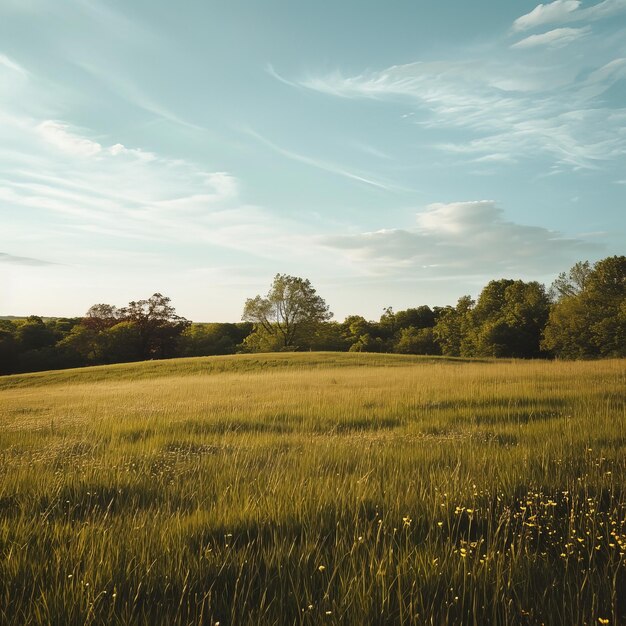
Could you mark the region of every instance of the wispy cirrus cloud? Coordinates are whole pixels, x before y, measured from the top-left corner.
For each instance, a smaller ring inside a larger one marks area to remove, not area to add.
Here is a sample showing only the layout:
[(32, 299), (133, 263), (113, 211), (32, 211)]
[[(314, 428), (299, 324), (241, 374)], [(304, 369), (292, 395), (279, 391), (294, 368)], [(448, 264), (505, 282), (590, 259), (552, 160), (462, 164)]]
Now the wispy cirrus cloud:
[(562, 27), (537, 35), (531, 35), (517, 42), (510, 47), (515, 48), (530, 48), (539, 46), (556, 47), (563, 47), (591, 33), (591, 27), (576, 28)]
[(27, 71), (23, 67), (13, 60), (4, 54), (0, 53), (0, 64), (6, 68), (12, 71), (22, 75), (27, 75)]
[[(457, 140), (440, 141), (436, 145), (442, 150), (466, 156), (473, 160), (494, 155), (502, 162), (541, 156), (571, 168), (597, 168), (601, 162), (618, 158), (626, 154), (626, 137), (623, 132), (623, 109), (612, 106), (602, 96), (615, 82), (624, 78), (623, 58), (614, 58), (590, 72), (583, 56), (574, 62), (546, 64), (545, 59), (512, 59), (470, 59), (433, 62), (415, 62), (350, 76), (338, 72), (301, 79), (298, 86), (331, 96), (352, 99), (386, 100), (416, 107), (415, 115), (405, 119), (418, 127), (470, 132), (472, 136)], [(551, 45), (557, 47), (567, 41), (572, 42), (587, 35), (587, 28), (577, 29), (558, 29), (547, 37), (527, 38), (521, 48)]]
[[(19, 215), (27, 215), (38, 220), (37, 237), (47, 239), (49, 250), (56, 246), (55, 257), (62, 258), (65, 249), (70, 263), (90, 263), (92, 248), (116, 247), (119, 252), (110, 260), (114, 263), (124, 263), (127, 254), (140, 252), (132, 249), (132, 241), (144, 241), (149, 246), (164, 249), (189, 245), (244, 252), (248, 255), (265, 257), (280, 253), (281, 246), (290, 246), (295, 228), (272, 216), (261, 207), (248, 203), (241, 197), (239, 181), (231, 173), (223, 171), (207, 171), (186, 160), (164, 158), (150, 152), (93, 139), (66, 122), (55, 120), (39, 122), (19, 118), (12, 132), (21, 136), (21, 149), (0, 151), (0, 201), (3, 211), (18, 216), (13, 222), (11, 239), (14, 246), (21, 244), (30, 250), (33, 246), (32, 228), (19, 229)], [(261, 243), (270, 238), (275, 244), (271, 250)], [(147, 255), (147, 264), (153, 264), (153, 258)], [(82, 244), (87, 233), (89, 244)]]
[(513, 30), (518, 31), (526, 30), (549, 24), (599, 20), (626, 11), (626, 0), (606, 0), (585, 8), (581, 8), (581, 0), (555, 0), (550, 3), (537, 5), (532, 11), (516, 19), (513, 24)]
[(110, 68), (103, 67), (93, 62), (82, 60), (75, 64), (89, 74), (100, 83), (104, 85), (118, 96), (134, 106), (168, 122), (195, 131), (204, 131), (206, 128), (185, 119), (149, 94), (141, 87), (140, 82), (137, 78), (126, 76), (122, 68), (112, 72)]
[(316, 158), (301, 154), (297, 152), (283, 148), (254, 131), (250, 129), (243, 129), (244, 132), (277, 153), (287, 158), (342, 177), (373, 187), (386, 190), (391, 190), (406, 189), (387, 181), (380, 180), (369, 174), (351, 171), (340, 165)]
[(569, 238), (545, 228), (521, 224), (506, 220), (503, 211), (493, 200), (431, 204), (416, 215), (416, 226), (410, 229), (393, 228), (351, 235), (329, 236), (322, 239), (323, 244), (350, 257), (373, 273), (397, 273), (401, 270), (443, 276), (476, 275), (493, 276), (494, 272), (519, 274), (526, 273), (546, 274), (563, 267), (575, 260), (600, 251), (603, 245), (582, 238)]

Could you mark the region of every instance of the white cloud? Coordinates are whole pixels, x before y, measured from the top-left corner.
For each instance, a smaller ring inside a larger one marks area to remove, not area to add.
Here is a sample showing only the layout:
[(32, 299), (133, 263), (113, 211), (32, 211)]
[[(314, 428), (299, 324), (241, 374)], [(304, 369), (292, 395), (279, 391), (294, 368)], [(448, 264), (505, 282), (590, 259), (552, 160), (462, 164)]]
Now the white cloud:
[(544, 33), (527, 37), (517, 42), (510, 47), (515, 48), (529, 48), (539, 46), (558, 47), (562, 47), (589, 34), (591, 31), (590, 27), (578, 28), (571, 28), (565, 27), (555, 29)]
[(494, 273), (534, 273), (542, 275), (554, 271), (601, 249), (601, 245), (588, 243), (579, 238), (566, 238), (561, 234), (544, 228), (519, 224), (505, 220), (503, 211), (492, 200), (432, 204), (416, 215), (417, 227), (410, 229), (387, 229), (353, 235), (330, 236), (323, 239), (324, 245), (340, 251), (373, 273), (383, 274), (401, 271), (434, 274), (441, 276), (476, 275), (494, 276)]
[(0, 65), (12, 71), (22, 75), (27, 75), (26, 70), (16, 62), (11, 59), (5, 55), (0, 53)]
[(520, 31), (531, 29), (548, 24), (573, 22), (578, 21), (593, 21), (605, 18), (626, 11), (626, 0), (607, 0), (583, 9), (579, 0), (556, 0), (550, 3), (537, 5), (531, 12), (516, 19), (513, 24), (513, 30)]
[(98, 143), (71, 132), (67, 125), (57, 121), (48, 120), (38, 124), (37, 129), (42, 137), (48, 142), (60, 150), (67, 153), (80, 156), (94, 156), (102, 151), (102, 146)]
[(549, 23), (559, 23), (567, 20), (570, 15), (578, 9), (581, 3), (580, 0), (557, 0), (547, 4), (538, 4), (531, 12), (516, 19), (513, 25), (514, 30), (518, 31), (525, 30)]

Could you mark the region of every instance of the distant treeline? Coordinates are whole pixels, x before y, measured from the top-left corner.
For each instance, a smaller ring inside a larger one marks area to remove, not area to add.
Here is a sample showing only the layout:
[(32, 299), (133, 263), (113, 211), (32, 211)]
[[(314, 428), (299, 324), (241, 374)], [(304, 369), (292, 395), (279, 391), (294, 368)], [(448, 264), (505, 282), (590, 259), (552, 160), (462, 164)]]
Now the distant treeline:
[(475, 302), (469, 295), (461, 297), (456, 306), (434, 307), (423, 305), (401, 311), (386, 308), (377, 322), (355, 315), (349, 316), (342, 322), (333, 322), (325, 302), (316, 294), (308, 280), (277, 274), (268, 296), (249, 299), (244, 306), (244, 323), (193, 323), (177, 315), (168, 298), (158, 293), (146, 300), (135, 301), (122, 308), (106, 304), (93, 305), (84, 317), (48, 319), (36, 316), (0, 320), (0, 373), (4, 374), (164, 358), (233, 354), (239, 352), (290, 350), (356, 351), (473, 357), (556, 358), (578, 359), (626, 356), (626, 256), (613, 256), (591, 265), (587, 262), (577, 263), (569, 272), (561, 274), (548, 290), (541, 283), (507, 279), (493, 280), (486, 285)]

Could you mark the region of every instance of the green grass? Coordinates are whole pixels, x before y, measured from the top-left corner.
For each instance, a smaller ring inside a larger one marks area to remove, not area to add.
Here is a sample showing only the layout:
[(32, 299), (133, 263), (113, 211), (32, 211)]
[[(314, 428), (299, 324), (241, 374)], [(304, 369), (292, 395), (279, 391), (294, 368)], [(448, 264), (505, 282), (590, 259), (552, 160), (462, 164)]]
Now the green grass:
[(0, 623), (5, 624), (409, 624), (593, 624), (626, 622), (626, 416), (625, 412), (626, 362), (480, 362), (399, 356), (312, 353), (199, 358), (0, 377)]

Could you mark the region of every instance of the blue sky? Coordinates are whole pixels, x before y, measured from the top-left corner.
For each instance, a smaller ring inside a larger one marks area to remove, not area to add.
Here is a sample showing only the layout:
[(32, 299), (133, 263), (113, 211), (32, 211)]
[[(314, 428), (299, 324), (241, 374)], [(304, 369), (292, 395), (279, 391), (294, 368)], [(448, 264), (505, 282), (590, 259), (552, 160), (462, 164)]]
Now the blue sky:
[(121, 305), (159, 291), (171, 297), (179, 313), (197, 321), (238, 321), (245, 298), (266, 292), (276, 272), (308, 277), (340, 320), (351, 312), (378, 319), (384, 307), (453, 304), (462, 294), (476, 295), (489, 279), (507, 277), (549, 281), (577, 261), (624, 253), (626, 222), (626, 0), (530, 2), (465, 2), (240, 0), (172, 2), (161, 0), (3, 0), (0, 4), (0, 314), (80, 315), (96, 301)]

